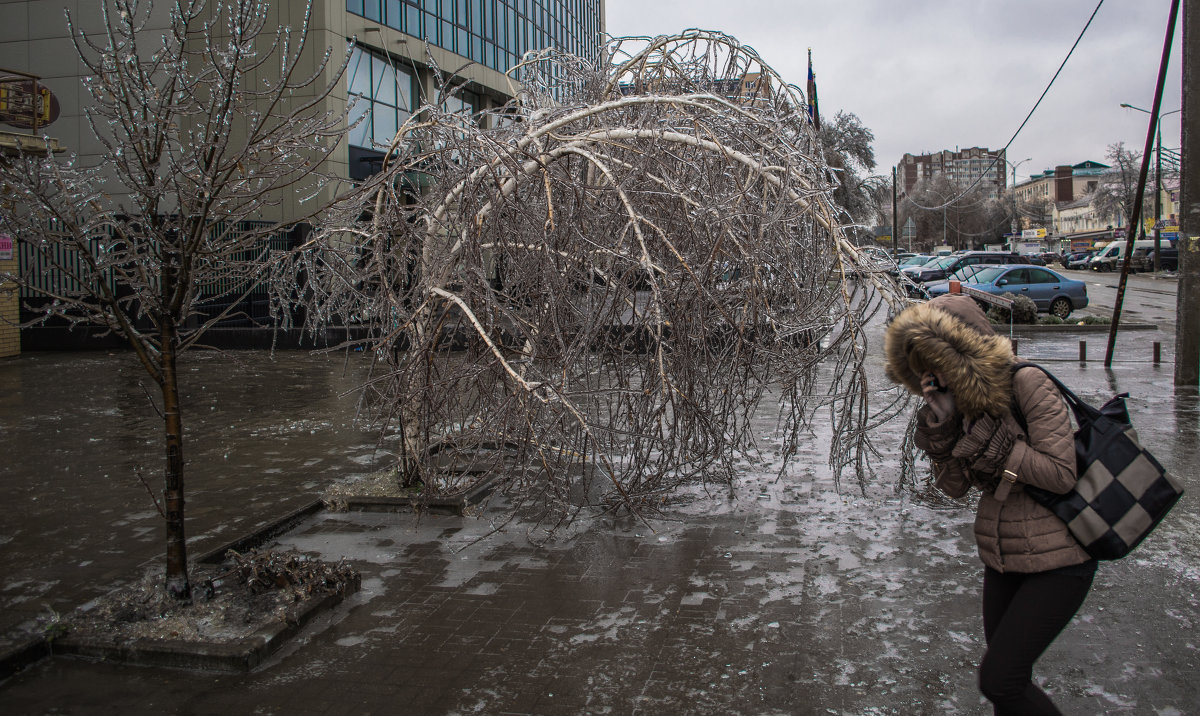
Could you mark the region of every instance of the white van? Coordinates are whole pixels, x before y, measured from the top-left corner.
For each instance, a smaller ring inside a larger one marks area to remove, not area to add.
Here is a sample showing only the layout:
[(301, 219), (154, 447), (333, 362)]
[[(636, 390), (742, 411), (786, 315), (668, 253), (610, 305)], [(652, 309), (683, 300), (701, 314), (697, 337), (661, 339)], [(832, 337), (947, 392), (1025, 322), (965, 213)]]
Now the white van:
[[(1112, 271), (1119, 268), (1127, 244), (1126, 240), (1116, 240), (1108, 244), (1089, 260), (1087, 267), (1094, 271)], [(1133, 249), (1144, 248), (1153, 248), (1155, 241), (1151, 240), (1136, 240), (1133, 245)]]

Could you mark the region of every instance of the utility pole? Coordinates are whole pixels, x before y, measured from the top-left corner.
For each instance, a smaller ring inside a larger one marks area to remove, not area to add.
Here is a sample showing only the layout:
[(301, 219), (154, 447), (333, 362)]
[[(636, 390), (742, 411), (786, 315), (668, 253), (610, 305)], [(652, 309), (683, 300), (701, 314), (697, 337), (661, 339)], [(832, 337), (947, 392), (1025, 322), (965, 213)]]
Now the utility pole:
[(899, 240), (897, 235), (899, 230), (897, 223), (897, 188), (896, 184), (897, 174), (896, 169), (893, 165), (892, 170), (892, 209), (891, 218), (892, 228), (891, 228), (893, 252), (893, 259), (897, 259), (899, 251)]
[(1156, 163), (1155, 199), (1154, 208), (1154, 256), (1152, 270), (1156, 273), (1161, 270), (1161, 259), (1160, 255), (1161, 239), (1161, 197), (1162, 189), (1161, 166), (1161, 117), (1160, 117), (1157, 130)]
[[(1154, 138), (1159, 125), (1161, 103), (1170, 53), (1181, 0), (1172, 0), (1163, 47), (1153, 103), (1150, 112), (1151, 120), (1144, 147), (1134, 203), (1130, 213), (1131, 219), (1126, 238), (1126, 243), (1121, 263), (1121, 272), (1108, 339), (1105, 362), (1105, 368), (1111, 368), (1116, 341), (1131, 262), (1131, 256), (1139, 230), (1144, 235), (1144, 225), (1142, 221), (1143, 201)], [(1138, 222), (1137, 226), (1133, 225), (1134, 219)]]
[(1200, 181), (1200, 131), (1192, 131), (1190, 119), (1200, 117), (1200, 0), (1185, 0), (1183, 8), (1182, 77), (1181, 168), (1180, 234), (1177, 244), (1179, 248), (1179, 276), (1177, 296), (1177, 315), (1174, 381), (1177, 388), (1186, 387), (1194, 389), (1200, 384), (1200, 257), (1197, 253), (1200, 249)]

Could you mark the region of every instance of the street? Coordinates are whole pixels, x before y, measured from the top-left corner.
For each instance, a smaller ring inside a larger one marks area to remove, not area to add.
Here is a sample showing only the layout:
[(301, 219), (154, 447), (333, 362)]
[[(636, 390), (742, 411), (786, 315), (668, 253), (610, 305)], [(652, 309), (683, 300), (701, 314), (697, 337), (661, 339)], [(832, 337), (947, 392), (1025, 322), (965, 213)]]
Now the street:
[[(971, 536), (971, 510), (896, 492), (897, 454), (905, 421), (898, 418), (874, 429), (881, 455), (865, 494), (844, 474), (839, 489), (827, 464), (828, 430), (820, 424), (782, 480), (774, 462), (747, 464), (734, 492), (696, 489), (677, 496), (648, 518), (589, 515), (548, 541), (533, 525), (515, 522), (494, 533), (507, 511), (502, 496), (474, 517), (322, 512), (280, 539), (280, 546), (352, 562), (363, 574), (363, 590), (256, 671), (246, 675), (217, 675), (54, 657), (0, 683), (0, 710), (10, 713), (82, 711), (124, 713), (388, 713), (519, 713), (986, 714), (973, 671), (983, 648), (978, 613), (980, 567)], [(0, 365), (6, 398), (0, 415), (9, 461), (0, 490), (12, 518), (4, 522), (8, 569), (0, 589), (8, 614), (65, 613), (115, 581), (158, 563), (161, 535), (153, 504), (136, 477), (137, 461), (152, 467), (155, 449), (121, 413), (144, 399), (128, 354), (30, 354)], [(326, 484), (379, 464), (369, 437), (351, 426), (353, 401), (337, 398), (351, 380), (339, 363), (302, 352), (206, 357), (188, 364), (192, 422), (194, 546), (197, 552), (284, 511)], [(1092, 593), (1074, 622), (1038, 665), (1036, 676), (1067, 713), (1185, 714), (1200, 706), (1195, 615), (1200, 611), (1200, 534), (1194, 496), (1188, 495), (1132, 558), (1102, 566)], [(1197, 401), (1172, 391), (1170, 368), (1136, 357), (1148, 341), (1168, 339), (1162, 331), (1123, 332), (1114, 369), (1062, 359), (1052, 369), (1090, 402), (1127, 390), (1135, 423), (1147, 447), (1192, 489), (1197, 472)], [(1022, 354), (1040, 361), (1073, 350), (1077, 335), (1021, 337)], [(278, 411), (262, 411), (264, 393), (286, 399)], [(765, 437), (775, 428), (770, 409), (760, 425)], [(882, 388), (882, 365), (874, 363), (870, 380)], [(54, 451), (31, 449), (41, 437)], [(57, 392), (41, 398), (52, 378)], [(70, 395), (79, 408), (62, 411)]]
[[(1173, 277), (1158, 276), (1151, 274), (1132, 274), (1128, 277), (1121, 318), (1122, 323), (1148, 323), (1157, 325), (1161, 330), (1173, 337), (1175, 332), (1177, 280)], [(1050, 268), (1070, 278), (1086, 282), (1089, 300), (1089, 307), (1072, 315), (1101, 315), (1111, 317), (1116, 297), (1120, 276), (1119, 272), (1100, 273), (1092, 271), (1066, 270), (1059, 265), (1051, 265)]]

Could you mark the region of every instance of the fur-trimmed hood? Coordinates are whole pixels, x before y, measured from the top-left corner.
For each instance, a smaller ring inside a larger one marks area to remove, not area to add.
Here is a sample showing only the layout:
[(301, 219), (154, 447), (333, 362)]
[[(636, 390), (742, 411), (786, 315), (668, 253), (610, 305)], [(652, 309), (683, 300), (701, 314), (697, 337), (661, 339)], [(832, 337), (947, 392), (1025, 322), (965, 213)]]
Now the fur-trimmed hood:
[(985, 316), (973, 299), (965, 296), (948, 295), (906, 309), (896, 317), (888, 327), (885, 338), (886, 374), (893, 382), (902, 384), (913, 394), (922, 395), (920, 376), (929, 371), (941, 374), (953, 392), (958, 409), (969, 419), (985, 413), (998, 418), (1009, 411), (1012, 398), (1012, 366), (1014, 358), (1010, 341), (992, 330)]

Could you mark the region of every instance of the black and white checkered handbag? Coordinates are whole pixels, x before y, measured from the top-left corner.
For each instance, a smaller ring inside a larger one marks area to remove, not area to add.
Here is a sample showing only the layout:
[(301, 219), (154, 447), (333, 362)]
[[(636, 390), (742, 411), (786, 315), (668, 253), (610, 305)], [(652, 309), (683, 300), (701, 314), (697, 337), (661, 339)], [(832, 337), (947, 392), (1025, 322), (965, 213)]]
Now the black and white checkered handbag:
[[(1066, 523), (1071, 533), (1093, 558), (1113, 560), (1126, 556), (1153, 530), (1183, 494), (1183, 488), (1139, 442), (1125, 404), (1126, 393), (1115, 396), (1099, 409), (1085, 403), (1044, 367), (1031, 363), (1019, 363), (1012, 368), (1035, 367), (1043, 371), (1055, 384), (1074, 413), (1079, 427), (1075, 434), (1078, 481), (1073, 491), (1061, 495), (1026, 484), (1025, 491)], [(1016, 413), (1022, 425), (1025, 419)]]

